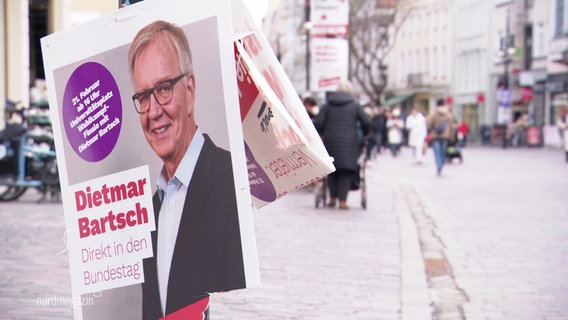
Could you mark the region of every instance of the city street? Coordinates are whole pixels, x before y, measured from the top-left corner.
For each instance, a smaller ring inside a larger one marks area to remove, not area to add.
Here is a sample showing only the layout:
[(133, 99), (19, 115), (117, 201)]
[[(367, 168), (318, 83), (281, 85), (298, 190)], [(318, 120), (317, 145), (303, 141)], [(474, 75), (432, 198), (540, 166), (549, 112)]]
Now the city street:
[(212, 312), (216, 319), (469, 319), (568, 319), (568, 284), (565, 280), (568, 276), (568, 251), (566, 247), (568, 220), (568, 167), (560, 150), (540, 149), (510, 149), (472, 147), (463, 150), (464, 162), (447, 165), (441, 178), (436, 176), (433, 155), (429, 149), (422, 166), (413, 164), (410, 150), (406, 148), (397, 159), (385, 152), (372, 162), (368, 171), (368, 210), (359, 209), (359, 192), (351, 192), (349, 201), (353, 209), (348, 212), (328, 209), (313, 210), (313, 194), (302, 191), (257, 215), (256, 219), (261, 271), (264, 283), (262, 288), (225, 293), (215, 297)]
[[(464, 162), (445, 165), (442, 177), (437, 177), (432, 153), (429, 149), (421, 166), (413, 163), (410, 149), (406, 148), (395, 158), (385, 151), (369, 163), (366, 176), (367, 192), (367, 210), (361, 208), (361, 192), (351, 191), (348, 200), (351, 210), (316, 208), (314, 192), (304, 189), (254, 213), (262, 283), (261, 287), (215, 294), (211, 300), (211, 320), (320, 319), (418, 320), (443, 319), (491, 320), (498, 319), (568, 319), (568, 217), (568, 165), (562, 150), (543, 148), (508, 148), (471, 146), (463, 150)], [(39, 196), (30, 191), (21, 201), (0, 204), (0, 251), (0, 319), (72, 319), (72, 313), (70, 295), (66, 253), (58, 254), (65, 248), (62, 206), (56, 203), (35, 204)]]

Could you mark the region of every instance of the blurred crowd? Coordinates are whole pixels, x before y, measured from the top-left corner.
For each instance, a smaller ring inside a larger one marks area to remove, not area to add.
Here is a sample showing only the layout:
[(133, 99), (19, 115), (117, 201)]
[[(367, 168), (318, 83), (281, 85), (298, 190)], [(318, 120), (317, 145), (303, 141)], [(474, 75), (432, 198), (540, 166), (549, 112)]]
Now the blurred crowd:
[(448, 105), (440, 98), (433, 113), (427, 115), (415, 108), (405, 114), (399, 104), (391, 107), (379, 106), (369, 103), (362, 105), (355, 99), (352, 83), (344, 80), (335, 91), (327, 95), (325, 101), (320, 103), (312, 96), (303, 96), (303, 103), (330, 156), (333, 157), (336, 170), (326, 178), (326, 188), (329, 193), (328, 207), (337, 207), (341, 209), (348, 209), (347, 198), (349, 191), (358, 189), (357, 182), (360, 178), (362, 165), (367, 165), (367, 161), (375, 159), (379, 154), (387, 153), (397, 158), (403, 147), (409, 147), (412, 151), (414, 164), (423, 164), (423, 157), (427, 153), (428, 147), (432, 147), (436, 163), (436, 173), (441, 177), (444, 164), (456, 158), (462, 160), (461, 149), (465, 147), (470, 128), (466, 121), (458, 121)]
[[(436, 107), (427, 114), (416, 107), (405, 111), (401, 105), (385, 106), (376, 105), (371, 102), (362, 105), (355, 99), (352, 83), (345, 81), (340, 84), (335, 92), (327, 94), (324, 101), (320, 103), (312, 96), (303, 97), (303, 103), (329, 154), (333, 157), (336, 170), (326, 178), (325, 188), (329, 194), (328, 207), (337, 207), (343, 209), (349, 209), (346, 201), (349, 191), (358, 189), (357, 181), (361, 179), (361, 167), (384, 152), (396, 158), (404, 147), (412, 151), (413, 164), (421, 165), (428, 150), (431, 149), (434, 158), (436, 175), (442, 176), (445, 164), (463, 160), (462, 150), (466, 147), (470, 131), (470, 125), (463, 119), (458, 119), (444, 98), (436, 100)], [(519, 115), (514, 122), (507, 126), (503, 140), (505, 145), (518, 146), (526, 145), (526, 130), (529, 125), (528, 115)], [(557, 125), (564, 137), (566, 159), (568, 163), (568, 105), (560, 109)]]

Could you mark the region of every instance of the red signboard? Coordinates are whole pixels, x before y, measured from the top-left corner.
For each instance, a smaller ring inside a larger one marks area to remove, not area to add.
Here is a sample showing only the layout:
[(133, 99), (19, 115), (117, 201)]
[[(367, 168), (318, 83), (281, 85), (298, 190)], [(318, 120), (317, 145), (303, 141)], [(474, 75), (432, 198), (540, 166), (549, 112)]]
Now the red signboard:
[(533, 127), (529, 127), (526, 129), (526, 133), (527, 145), (532, 146), (536, 146), (541, 144), (541, 138), (540, 129), (539, 127), (531, 126)]

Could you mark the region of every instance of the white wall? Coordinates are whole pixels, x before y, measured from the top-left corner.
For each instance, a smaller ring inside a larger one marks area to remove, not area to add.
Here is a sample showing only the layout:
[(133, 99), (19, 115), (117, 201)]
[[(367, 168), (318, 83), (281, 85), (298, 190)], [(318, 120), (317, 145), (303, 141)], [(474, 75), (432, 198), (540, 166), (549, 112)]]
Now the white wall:
[(20, 100), (27, 103), (28, 97), (29, 71), (29, 46), (28, 7), (28, 0), (11, 0), (6, 2), (5, 8), (6, 28), (6, 97), (12, 100)]
[(405, 87), (409, 74), (421, 73), (426, 82), (441, 85), (449, 85), (449, 81), (452, 77), (453, 64), (452, 51), (452, 19), (451, 13), (453, 1), (440, 0), (417, 0), (398, 3), (396, 22), (398, 25), (405, 19), (399, 32), (396, 36), (396, 45), (388, 59), (389, 69), (397, 72), (390, 75), (389, 85), (394, 88)]
[(489, 73), (488, 56), (492, 54), (491, 49), (487, 47), (489, 34), (490, 12), (488, 2), (484, 0), (470, 0), (456, 2), (455, 19), (455, 42), (456, 68), (454, 78), (454, 91), (457, 103), (475, 103), (476, 95), (480, 92), (486, 92), (488, 83), (487, 74)]

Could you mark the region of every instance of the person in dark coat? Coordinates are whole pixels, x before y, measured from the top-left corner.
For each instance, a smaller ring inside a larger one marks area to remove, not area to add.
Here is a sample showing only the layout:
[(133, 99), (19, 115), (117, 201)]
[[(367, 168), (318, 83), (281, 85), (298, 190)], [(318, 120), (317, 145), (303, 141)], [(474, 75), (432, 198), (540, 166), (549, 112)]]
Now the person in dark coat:
[(362, 107), (353, 97), (353, 85), (349, 82), (341, 82), (334, 93), (329, 98), (314, 121), (314, 125), (322, 137), (323, 142), (330, 156), (334, 158), (334, 163), (336, 170), (328, 176), (328, 184), (330, 195), (329, 207), (335, 207), (339, 198), (339, 209), (349, 209), (347, 202), (347, 196), (350, 189), (351, 183), (356, 175), (358, 175), (358, 159), (361, 152), (363, 139), (371, 130), (371, 119), (364, 111)]
[(372, 120), (377, 123), (373, 125), (376, 126), (378, 132), (377, 137), (377, 150), (379, 154), (381, 153), (383, 148), (388, 148), (388, 133), (386, 123), (388, 119), (385, 107), (381, 106), (379, 109), (378, 115)]
[(304, 106), (312, 122), (319, 112), (319, 107), (316, 100), (314, 98), (310, 97), (304, 97), (303, 102)]

